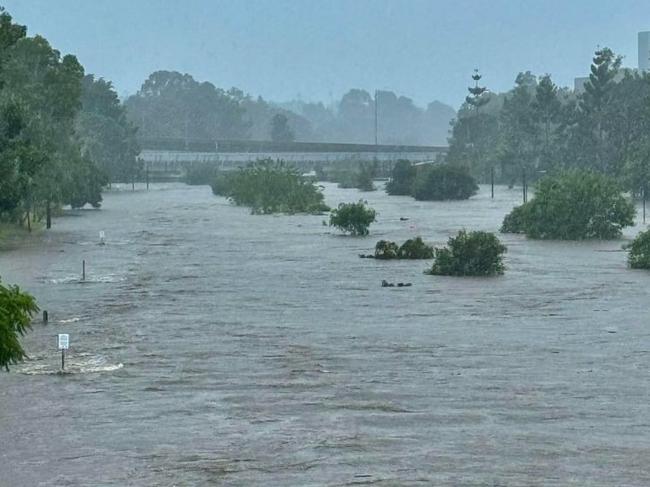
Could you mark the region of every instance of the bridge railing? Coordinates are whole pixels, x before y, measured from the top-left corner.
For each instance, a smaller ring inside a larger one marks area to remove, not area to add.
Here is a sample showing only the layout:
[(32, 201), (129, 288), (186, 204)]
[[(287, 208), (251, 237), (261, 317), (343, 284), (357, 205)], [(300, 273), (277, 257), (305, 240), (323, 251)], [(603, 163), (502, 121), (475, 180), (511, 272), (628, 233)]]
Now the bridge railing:
[(173, 151), (203, 153), (207, 152), (224, 153), (289, 153), (294, 152), (335, 153), (339, 152), (348, 153), (370, 153), (374, 152), (391, 153), (446, 153), (447, 147), (441, 146), (427, 146), (384, 144), (379, 145), (369, 144), (361, 144), (314, 142), (283, 142), (248, 140), (215, 140), (160, 137), (143, 137), (139, 139), (142, 150), (155, 151)]

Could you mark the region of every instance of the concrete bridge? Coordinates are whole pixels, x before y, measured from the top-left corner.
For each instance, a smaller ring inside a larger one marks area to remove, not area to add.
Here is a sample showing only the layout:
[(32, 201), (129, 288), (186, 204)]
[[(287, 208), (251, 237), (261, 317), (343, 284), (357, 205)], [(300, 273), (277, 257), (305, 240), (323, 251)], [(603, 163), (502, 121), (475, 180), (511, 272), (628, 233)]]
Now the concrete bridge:
[(265, 158), (280, 159), (293, 164), (303, 170), (311, 170), (318, 166), (325, 167), (351, 165), (361, 162), (378, 161), (382, 167), (391, 166), (396, 160), (407, 159), (415, 163), (435, 160), (438, 156), (446, 154), (448, 147), (438, 146), (384, 145), (299, 142), (242, 141), (224, 140), (219, 141), (160, 138), (143, 138), (140, 142), (142, 149), (139, 157), (152, 173), (181, 174), (189, 167), (198, 164), (213, 164), (225, 170), (243, 166), (250, 162)]

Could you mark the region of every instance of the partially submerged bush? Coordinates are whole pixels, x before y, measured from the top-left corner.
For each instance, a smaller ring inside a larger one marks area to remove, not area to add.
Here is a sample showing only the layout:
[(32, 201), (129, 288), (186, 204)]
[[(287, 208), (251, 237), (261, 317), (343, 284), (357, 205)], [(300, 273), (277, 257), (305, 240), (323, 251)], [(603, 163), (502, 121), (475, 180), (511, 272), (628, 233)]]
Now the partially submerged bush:
[(374, 209), (367, 207), (365, 202), (361, 200), (356, 203), (340, 203), (337, 209), (331, 211), (329, 224), (340, 229), (342, 231), (347, 232), (353, 235), (367, 235), (369, 226), (376, 219), (376, 213)]
[(235, 177), (237, 173), (220, 171), (216, 172), (211, 181), (211, 186), (212, 190), (215, 195), (229, 197), (232, 186), (231, 178)]
[(391, 179), (386, 185), (386, 192), (390, 195), (411, 195), (413, 191), (413, 187), (416, 177), (416, 167), (412, 165), (410, 161), (404, 159), (396, 161), (391, 173)]
[(355, 187), (362, 191), (374, 191), (375, 189), (373, 181), (377, 171), (377, 167), (376, 163), (367, 163), (361, 162), (359, 172), (356, 176), (356, 185)]
[(425, 244), (420, 236), (413, 239), (409, 239), (400, 246), (396, 243), (391, 241), (381, 240), (377, 242), (374, 255), (361, 255), (362, 257), (367, 258), (373, 257), (377, 259), (381, 259), (385, 260), (392, 259), (429, 259), (433, 258), (433, 247)]
[(226, 196), (236, 205), (250, 207), (252, 212), (261, 214), (282, 213), (319, 213), (330, 210), (323, 202), (324, 196), (317, 187), (293, 168), (285, 165), (282, 161), (274, 162), (269, 159), (259, 161), (243, 169), (227, 173), (221, 173), (213, 179), (212, 187), (214, 194)]
[(447, 247), (434, 249), (434, 256), (435, 260), (429, 273), (433, 275), (460, 276), (491, 276), (500, 275), (504, 273), (503, 255), (507, 249), (493, 233), (480, 231), (467, 232), (463, 230), (456, 236), (449, 239)]
[(398, 258), (399, 246), (394, 242), (383, 240), (381, 240), (376, 243), (374, 258), (379, 259), (383, 259), (385, 260)]
[(399, 249), (398, 253), (398, 257), (402, 259), (429, 259), (433, 258), (434, 250), (432, 246), (425, 244), (421, 237), (416, 237), (416, 238), (407, 240)]
[(628, 263), (631, 268), (638, 269), (650, 269), (650, 230), (647, 230), (638, 234), (629, 246)]
[(539, 181), (534, 198), (524, 205), (515, 209), (504, 219), (502, 231), (507, 232), (517, 231), (531, 238), (572, 240), (591, 239), (611, 239), (620, 237), (622, 228), (632, 225), (635, 213), (634, 205), (624, 197), (618, 183), (611, 178), (595, 172), (580, 170), (573, 170), (544, 178)]
[(374, 191), (375, 189), (373, 181), (377, 169), (375, 163), (367, 163), (361, 162), (357, 171), (352, 170), (336, 171), (331, 172), (329, 178), (327, 179), (338, 183), (338, 187), (343, 189), (356, 188), (362, 191)]
[(508, 214), (504, 218), (500, 231), (502, 233), (525, 233), (525, 218), (527, 207), (527, 203), (516, 207)]
[(473, 178), (467, 169), (462, 167), (448, 164), (440, 164), (425, 168), (418, 172), (413, 187), (413, 195), (416, 200), (460, 200), (467, 199), (474, 195), (478, 190), (478, 186)]
[(218, 168), (216, 167), (214, 163), (199, 163), (187, 168), (184, 180), (187, 185), (210, 185), (219, 172)]

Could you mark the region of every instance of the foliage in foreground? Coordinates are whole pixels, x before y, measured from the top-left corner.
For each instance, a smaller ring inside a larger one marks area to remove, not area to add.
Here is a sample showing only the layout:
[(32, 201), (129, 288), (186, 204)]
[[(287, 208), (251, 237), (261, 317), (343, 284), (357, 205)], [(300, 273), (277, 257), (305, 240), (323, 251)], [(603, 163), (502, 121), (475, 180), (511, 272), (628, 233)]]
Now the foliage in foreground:
[(338, 207), (331, 211), (329, 225), (356, 236), (364, 236), (369, 234), (368, 229), (371, 223), (375, 221), (376, 217), (376, 213), (374, 209), (368, 207), (364, 201), (361, 200), (356, 203), (340, 203)]
[(633, 225), (635, 210), (633, 204), (624, 197), (618, 184), (614, 179), (595, 172), (580, 170), (572, 170), (543, 178), (539, 182), (533, 199), (527, 203), (514, 209), (504, 219), (501, 231), (505, 233), (525, 233), (529, 238), (546, 239), (578, 240), (587, 239), (611, 239), (620, 237), (622, 228)]
[(31, 326), (31, 316), (39, 310), (34, 299), (31, 295), (23, 292), (16, 286), (5, 286), (0, 283), (0, 366), (9, 371), (9, 366), (16, 363), (27, 357), (20, 343), (19, 338), (24, 335)]
[(433, 258), (433, 247), (426, 245), (420, 236), (408, 240), (399, 246), (394, 242), (383, 240), (378, 241), (376, 245), (374, 257), (378, 259), (386, 260), (391, 259), (429, 259)]
[(281, 161), (274, 162), (270, 159), (258, 161), (247, 167), (233, 172), (219, 174), (213, 179), (212, 186), (213, 194), (227, 196), (235, 205), (251, 207), (251, 212), (257, 214), (288, 213), (319, 213), (330, 210), (323, 202), (324, 196), (313, 183), (304, 178), (298, 171)]
[(507, 250), (493, 233), (480, 231), (467, 232), (463, 230), (456, 236), (449, 239), (447, 247), (434, 249), (434, 263), (428, 273), (434, 275), (459, 276), (493, 276), (503, 274), (505, 267), (503, 263), (503, 255)]
[(650, 230), (647, 230), (638, 234), (629, 246), (628, 263), (631, 268), (638, 269), (650, 269)]
[(441, 164), (425, 168), (418, 172), (413, 185), (413, 195), (416, 200), (430, 200), (435, 201), (468, 199), (478, 191), (478, 186), (468, 170), (463, 167), (446, 164)]

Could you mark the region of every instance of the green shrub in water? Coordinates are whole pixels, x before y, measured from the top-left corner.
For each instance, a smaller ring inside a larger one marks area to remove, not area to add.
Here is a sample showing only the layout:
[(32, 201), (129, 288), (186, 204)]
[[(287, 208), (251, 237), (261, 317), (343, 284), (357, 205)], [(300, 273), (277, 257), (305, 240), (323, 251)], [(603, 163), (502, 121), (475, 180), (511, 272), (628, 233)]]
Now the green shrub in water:
[(628, 258), (628, 263), (631, 268), (638, 269), (650, 269), (650, 230), (648, 230), (638, 234), (636, 237), (628, 247), (629, 251)]
[(371, 223), (376, 221), (376, 214), (375, 210), (367, 206), (365, 202), (361, 200), (356, 203), (340, 203), (338, 207), (331, 211), (329, 225), (356, 236), (363, 236), (368, 235), (369, 231), (368, 229)]
[(428, 273), (435, 275), (458, 276), (491, 276), (500, 275), (504, 273), (503, 255), (507, 249), (493, 233), (480, 231), (467, 232), (463, 230), (456, 236), (449, 239), (447, 247), (434, 249), (434, 263)]

